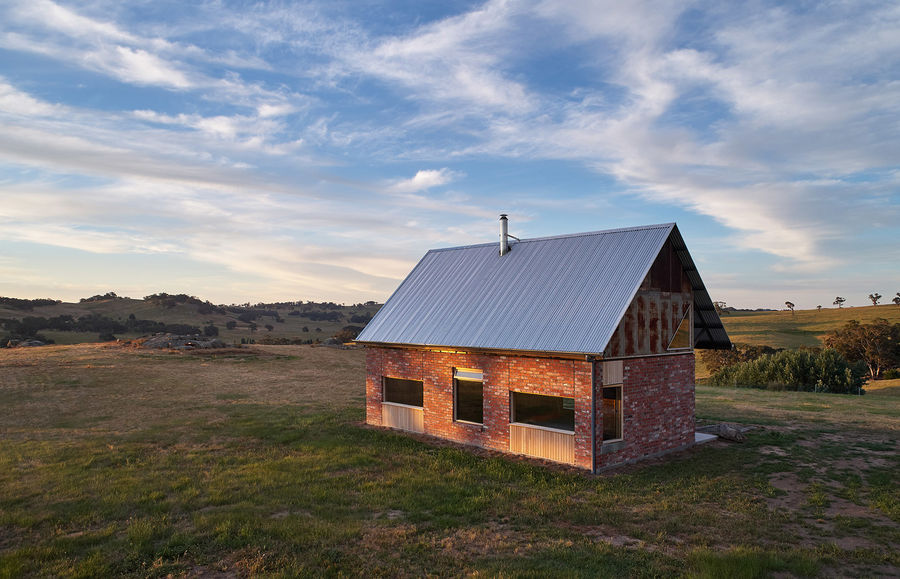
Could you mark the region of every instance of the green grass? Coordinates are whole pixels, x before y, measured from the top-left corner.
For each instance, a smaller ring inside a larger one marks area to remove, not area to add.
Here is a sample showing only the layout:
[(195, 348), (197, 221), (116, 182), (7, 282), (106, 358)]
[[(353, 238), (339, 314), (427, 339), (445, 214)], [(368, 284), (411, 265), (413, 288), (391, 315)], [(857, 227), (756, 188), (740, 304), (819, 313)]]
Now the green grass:
[(0, 353), (2, 412), (0, 424), (0, 576), (176, 576), (220, 573), (242, 575), (593, 577), (734, 577), (868, 575), (877, 569), (900, 570), (897, 433), (900, 399), (877, 394), (858, 397), (698, 387), (697, 414), (702, 418), (768, 425), (741, 444), (716, 443), (598, 477), (363, 426), (363, 352), (305, 348), (264, 348), (236, 357), (145, 354), (107, 348), (81, 346)]

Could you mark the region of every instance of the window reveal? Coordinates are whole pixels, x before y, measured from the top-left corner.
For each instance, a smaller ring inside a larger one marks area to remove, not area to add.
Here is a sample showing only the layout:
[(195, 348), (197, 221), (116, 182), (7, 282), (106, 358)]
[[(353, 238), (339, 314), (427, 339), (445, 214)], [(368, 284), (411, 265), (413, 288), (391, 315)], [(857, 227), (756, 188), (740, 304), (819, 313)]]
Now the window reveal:
[(513, 422), (552, 428), (574, 432), (574, 398), (511, 392), (511, 414)]
[(479, 424), (483, 424), (483, 374), (481, 370), (460, 368), (454, 370), (454, 419), (458, 421), (470, 422)]
[(423, 382), (420, 380), (411, 380), (387, 377), (383, 377), (383, 391), (384, 395), (383, 400), (387, 402), (419, 407), (423, 407)]
[(622, 385), (603, 386), (602, 409), (602, 441), (608, 441), (617, 440), (622, 438)]

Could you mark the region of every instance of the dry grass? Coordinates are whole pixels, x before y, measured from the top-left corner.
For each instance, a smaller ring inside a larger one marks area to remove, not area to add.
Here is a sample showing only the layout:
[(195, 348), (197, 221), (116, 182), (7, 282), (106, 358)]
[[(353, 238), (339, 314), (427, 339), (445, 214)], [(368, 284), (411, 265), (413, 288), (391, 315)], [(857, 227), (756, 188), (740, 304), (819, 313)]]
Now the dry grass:
[(144, 429), (163, 420), (172, 428), (198, 421), (216, 422), (224, 419), (223, 405), (247, 403), (276, 407), (299, 405), (315, 409), (344, 408), (351, 404), (364, 405), (364, 398), (359, 379), (364, 374), (364, 355), (362, 351), (306, 346), (255, 346), (251, 348), (189, 352), (149, 352), (141, 349), (101, 344), (82, 344), (71, 346), (47, 346), (39, 350), (23, 349), (0, 350), (0, 366), (5, 384), (0, 395), (15, 398), (18, 411), (3, 418), (1, 431), (5, 437), (44, 437), (90, 435), (106, 432), (117, 434)]
[(820, 311), (810, 310), (759, 312), (731, 312), (720, 316), (732, 342), (757, 345), (766, 345), (778, 348), (796, 348), (802, 346), (821, 346), (823, 337), (831, 331), (842, 326), (851, 320), (857, 320), (863, 323), (869, 323), (878, 318), (883, 318), (892, 323), (900, 323), (900, 307), (893, 304), (875, 306), (838, 308), (824, 308)]

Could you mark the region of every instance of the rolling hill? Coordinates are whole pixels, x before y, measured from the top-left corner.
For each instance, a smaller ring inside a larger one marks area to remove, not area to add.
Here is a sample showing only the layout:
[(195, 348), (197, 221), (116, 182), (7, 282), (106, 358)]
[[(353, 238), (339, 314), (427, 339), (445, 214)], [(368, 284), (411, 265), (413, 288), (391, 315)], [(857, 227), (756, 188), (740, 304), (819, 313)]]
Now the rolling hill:
[[(241, 339), (262, 343), (282, 340), (325, 341), (346, 326), (362, 327), (381, 306), (374, 302), (353, 305), (307, 302), (288, 302), (269, 304), (219, 306), (185, 295), (155, 294), (144, 299), (98, 296), (76, 303), (62, 302), (32, 307), (0, 298), (0, 341), (9, 334), (12, 327), (10, 320), (20, 321), (29, 318), (44, 318), (49, 319), (69, 316), (75, 321), (87, 319), (99, 320), (94, 324), (79, 324), (89, 326), (116, 325), (129, 329), (112, 332), (116, 338), (131, 339), (146, 335), (149, 331), (138, 331), (142, 327), (153, 327), (152, 321), (168, 325), (179, 324), (196, 328), (201, 331), (210, 326), (215, 327), (221, 340), (229, 344), (241, 343)], [(99, 331), (77, 331), (43, 328), (37, 332), (59, 344), (73, 344), (99, 341)]]
[(796, 348), (802, 346), (814, 347), (822, 345), (822, 338), (828, 333), (852, 320), (868, 323), (877, 318), (883, 318), (892, 323), (900, 323), (900, 306), (892, 304), (862, 307), (824, 308), (820, 311), (814, 310), (746, 312), (742, 311), (727, 312), (720, 317), (733, 343), (757, 345), (766, 345), (776, 348)]
[[(183, 295), (155, 294), (144, 299), (98, 296), (76, 303), (63, 302), (26, 309), (12, 307), (0, 297), (0, 320), (20, 320), (27, 317), (53, 318), (59, 316), (71, 316), (76, 320), (85, 316), (101, 316), (125, 324), (131, 315), (136, 320), (149, 320), (166, 324), (183, 324), (202, 329), (212, 324), (219, 330), (219, 338), (228, 343), (240, 343), (241, 339), (258, 341), (297, 340), (326, 340), (347, 325), (365, 326), (364, 320), (377, 312), (381, 305), (374, 302), (352, 305), (306, 302), (288, 302), (269, 304), (219, 306)], [(802, 346), (821, 346), (823, 336), (851, 320), (869, 322), (877, 318), (884, 318), (893, 323), (900, 323), (900, 307), (893, 304), (875, 306), (788, 311), (728, 311), (721, 317), (732, 342), (740, 344), (766, 345), (778, 348), (796, 348)], [(59, 344), (94, 342), (99, 339), (99, 332), (81, 332), (44, 329), (39, 332)], [(117, 332), (116, 338), (133, 339), (148, 332)], [(234, 322), (235, 328), (227, 329), (228, 322)], [(0, 340), (9, 332), (0, 331)], [(258, 327), (251, 332), (251, 323)]]

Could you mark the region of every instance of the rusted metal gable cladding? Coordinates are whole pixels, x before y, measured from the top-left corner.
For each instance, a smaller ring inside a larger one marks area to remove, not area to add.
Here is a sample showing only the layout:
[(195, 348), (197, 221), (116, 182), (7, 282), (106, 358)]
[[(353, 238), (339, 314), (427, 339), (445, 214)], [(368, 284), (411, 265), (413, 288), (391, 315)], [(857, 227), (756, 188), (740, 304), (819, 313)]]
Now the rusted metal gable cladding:
[(543, 352), (601, 354), (664, 243), (675, 229), (674, 223), (650, 226), (526, 240), (513, 244), (508, 254), (500, 257), (498, 244), (494, 243), (429, 251), (358, 337), (357, 342)]

